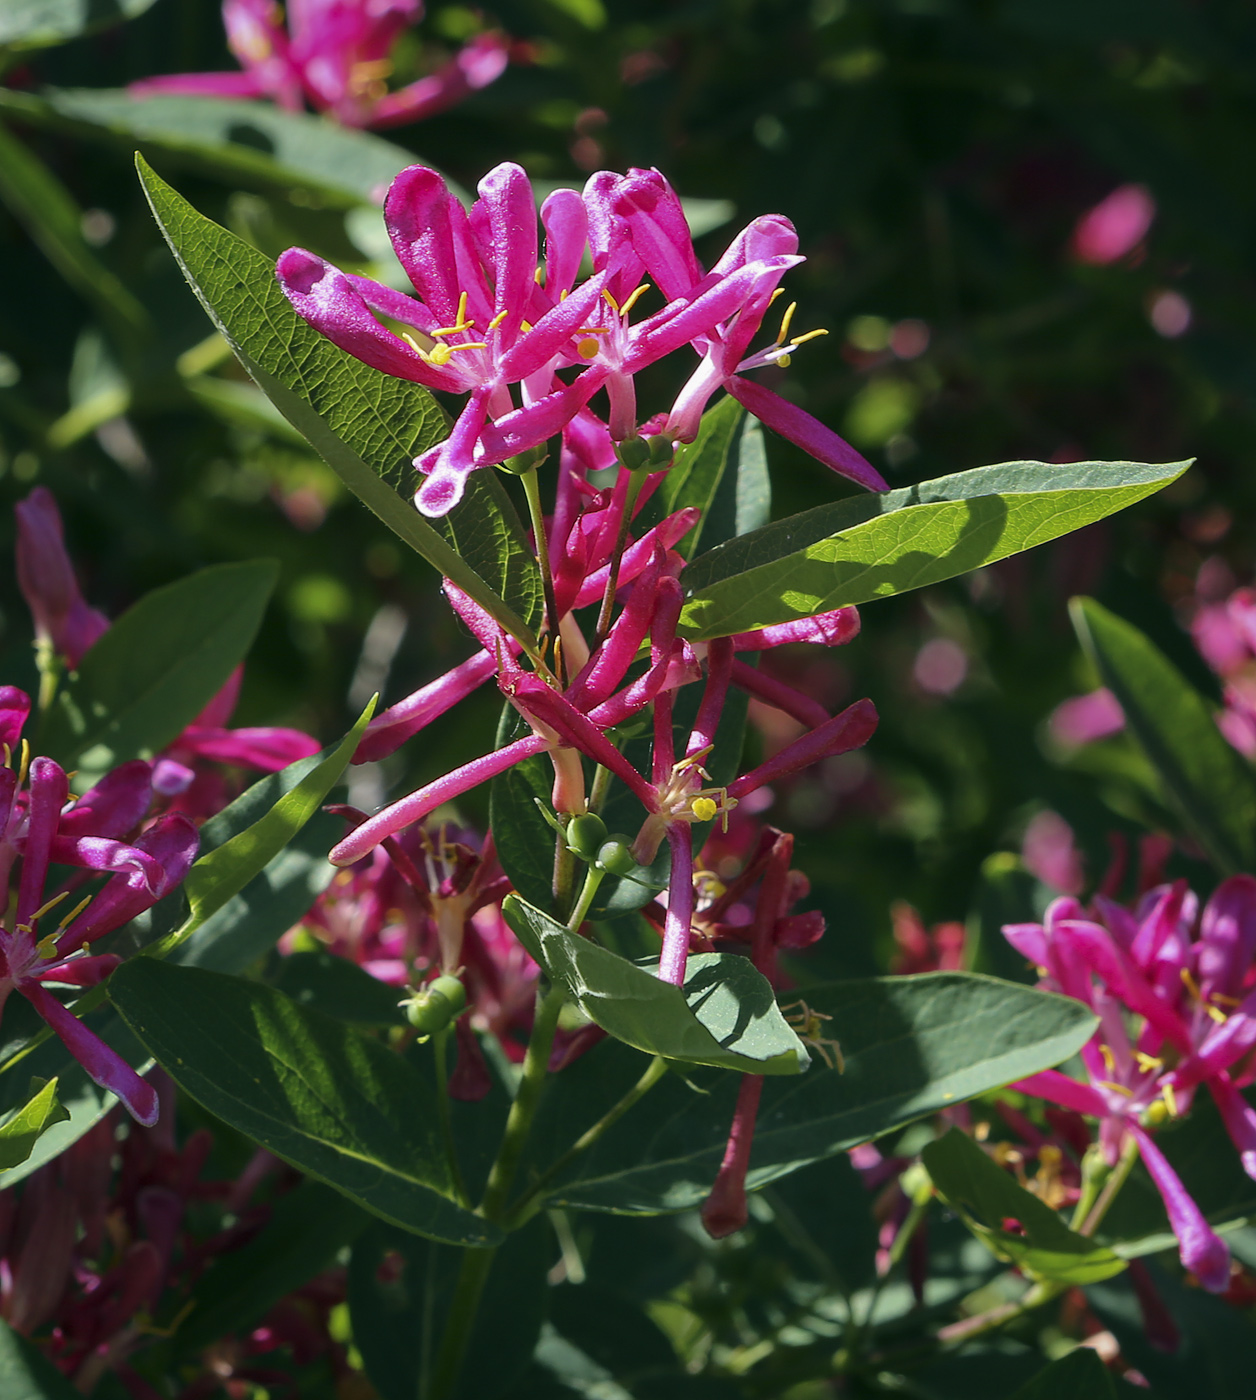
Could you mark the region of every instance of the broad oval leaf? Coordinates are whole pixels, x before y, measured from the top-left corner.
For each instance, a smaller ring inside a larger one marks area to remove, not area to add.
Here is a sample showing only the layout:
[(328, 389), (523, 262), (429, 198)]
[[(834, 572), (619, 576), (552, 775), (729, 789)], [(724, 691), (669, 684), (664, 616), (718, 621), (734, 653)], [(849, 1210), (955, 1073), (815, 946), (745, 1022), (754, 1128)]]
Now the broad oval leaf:
[(7, 1322), (0, 1320), (0, 1394), (7, 1400), (81, 1400), (81, 1394), (42, 1353), (35, 1344), (12, 1329)]
[(0, 104), (27, 120), (67, 130), (76, 135), (174, 157), (180, 164), (249, 185), (301, 191), (325, 206), (350, 208), (363, 204), (378, 205), (396, 173), (417, 160), (413, 153), (369, 132), (345, 127), (318, 116), (283, 110), (267, 102), (172, 94), (134, 95), (124, 89), (50, 89), (37, 94), (3, 92)]
[(915, 589), (950, 578), (1068, 533), (1130, 505), (1169, 484), (1186, 470), (1190, 462), (1161, 465), (1092, 462), (1062, 465), (1031, 462), (1015, 462), (971, 470), (881, 494), (854, 496), (798, 514), (722, 544), (694, 561), (682, 575), (687, 594), (680, 631), (689, 638), (707, 639), (756, 629)]
[(85, 655), (76, 674), (63, 684), (38, 744), (65, 767), (79, 770), (73, 784), (80, 793), (117, 764), (138, 757), (150, 757), (175, 739), (192, 722), (224, 684), (250, 648), (278, 574), (278, 566), (269, 560), (214, 565), (148, 593), (126, 611)]
[(531, 954), (591, 1020), (618, 1039), (646, 1053), (689, 1064), (727, 1068), (764, 1075), (795, 1075), (809, 1066), (809, 1053), (782, 1015), (770, 985), (746, 958), (728, 954), (690, 955), (683, 989), (659, 980), (655, 974), (583, 938), (511, 894), (502, 905), (507, 922)]
[(222, 1120), (303, 1171), (337, 1189), (369, 1211), (405, 1229), (453, 1244), (488, 1247), (500, 1237), (494, 1226), (456, 1204), (438, 1131), (435, 1093), (428, 1079), (380, 1042), (334, 1018), (301, 1007), (280, 992), (254, 982), (140, 956), (119, 968), (109, 983), (109, 996), (129, 1026), (181, 1089)]
[(0, 11), (0, 46), (21, 49), (44, 47), (65, 43), (93, 30), (134, 18), (150, 8), (155, 0), (6, 0)]
[[(507, 522), (490, 524), (498, 574), (488, 582), (462, 557), (445, 532), (458, 530), (477, 538), (487, 528), (481, 519), (491, 488), (479, 482), (438, 531), (412, 505), (414, 457), (447, 435), (445, 416), (430, 393), (418, 385), (379, 373), (336, 347), (297, 316), (277, 284), (272, 263), (245, 242), (203, 216), (161, 180), (137, 157), (138, 170), (153, 213), (189, 284), (252, 378), (286, 419), (296, 427), (348, 486), (394, 533), (495, 617), (513, 635), (533, 645), (532, 633), (521, 613), (534, 607), (540, 594), (535, 561), (521, 543), (522, 527)], [(503, 492), (493, 497), (491, 508), (504, 518), (510, 503)]]
[[(1028, 1191), (990, 1158), (968, 1135), (953, 1127), (945, 1136), (925, 1146), (921, 1158), (937, 1190), (960, 1215), (977, 1238), (998, 1257), (1019, 1267), (1028, 1277), (1072, 1284), (1087, 1284), (1111, 1277), (1126, 1268), (1125, 1261), (1097, 1242), (1072, 1230), (1045, 1202)], [(1008, 1219), (1016, 1221), (1024, 1233), (1018, 1234), (1003, 1228)]]
[(1118, 697), (1129, 726), (1180, 813), (1215, 864), (1225, 873), (1256, 869), (1256, 773), (1221, 735), (1209, 704), (1140, 630), (1107, 610), (1090, 598), (1073, 599), (1070, 609), (1076, 631), (1104, 684)]
[[(1069, 1057), (1092, 1035), (1096, 1020), (1080, 1002), (983, 976), (950, 972), (832, 983), (803, 989), (808, 1007), (831, 1017), (825, 1032), (841, 1043), (845, 1073), (816, 1062), (804, 1077), (768, 1079), (764, 1085), (748, 1180), (752, 1188)], [(735, 1077), (698, 1070), (686, 1075), (701, 1092), (672, 1075), (664, 1079), (561, 1178), (551, 1195), (555, 1203), (621, 1212), (648, 1214), (692, 1208), (706, 1198), (723, 1154), (739, 1085)], [(533, 1169), (541, 1172), (635, 1083), (641, 1072), (641, 1059), (608, 1040), (562, 1072), (561, 1088), (543, 1108), (534, 1134)]]

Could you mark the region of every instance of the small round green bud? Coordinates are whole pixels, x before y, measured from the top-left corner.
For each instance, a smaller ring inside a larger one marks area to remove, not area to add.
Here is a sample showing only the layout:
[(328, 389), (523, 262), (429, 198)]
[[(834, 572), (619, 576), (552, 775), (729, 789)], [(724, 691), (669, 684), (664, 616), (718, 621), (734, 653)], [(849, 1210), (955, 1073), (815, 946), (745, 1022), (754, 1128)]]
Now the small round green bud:
[(638, 471), (650, 467), (651, 453), (649, 442), (637, 436), (616, 444), (616, 457), (630, 471)]
[(403, 1004), (406, 1016), (410, 1024), (426, 1036), (445, 1030), (466, 1006), (466, 989), (458, 978), (447, 974), (439, 977), (418, 992), (413, 999)]
[(641, 868), (632, 854), (631, 847), (631, 838), (623, 835), (612, 835), (600, 848), (597, 853), (597, 864), (609, 873), (622, 877), (630, 876)]
[(671, 438), (666, 435), (657, 435), (648, 439), (649, 445), (650, 463), (651, 469), (660, 469), (667, 466), (672, 462), (674, 455), (674, 448)]
[(565, 829), (566, 842), (569, 849), (584, 860), (591, 861), (595, 859), (600, 847), (606, 840), (608, 835), (606, 825), (600, 817), (592, 813), (586, 813), (571, 818)]
[(534, 470), (543, 463), (548, 455), (544, 446), (539, 445), (509, 458), (498, 464), (498, 469), (509, 474), (523, 476)]

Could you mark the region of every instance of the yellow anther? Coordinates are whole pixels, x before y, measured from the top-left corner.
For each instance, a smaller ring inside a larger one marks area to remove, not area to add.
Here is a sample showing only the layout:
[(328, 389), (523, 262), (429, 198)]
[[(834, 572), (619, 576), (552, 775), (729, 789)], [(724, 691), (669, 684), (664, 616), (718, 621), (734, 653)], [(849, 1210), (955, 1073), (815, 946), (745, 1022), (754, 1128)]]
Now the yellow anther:
[(1116, 1071), (1115, 1058), (1111, 1049), (1106, 1043), (1101, 1043), (1099, 1049), (1109, 1073), (1113, 1075)]
[(526, 334), (530, 333), (534, 328), (530, 322), (523, 320), (520, 326), (521, 333)]
[(20, 761), (17, 784), (19, 788), (25, 783), (29, 769), (31, 757), (31, 748), (28, 740), (24, 737), (21, 741)]
[(827, 329), (823, 328), (817, 328), (798, 336), (794, 337), (791, 342), (791, 346), (795, 348), (815, 338), (825, 336), (829, 333)]
[(788, 368), (792, 362), (792, 358), (788, 353), (780, 355), (774, 363), (779, 367), (784, 368)]
[(58, 925), (58, 933), (64, 931), (66, 927), (76, 919), (91, 902), (92, 896), (90, 895), (83, 899), (61, 919)]
[(1127, 1087), (1112, 1081), (1099, 1081), (1099, 1085), (1110, 1090), (1118, 1093), (1128, 1098), (1133, 1098), (1133, 1091)]
[(602, 295), (605, 300), (616, 314), (620, 315), (620, 307), (612, 295), (608, 290), (604, 289)]
[(1196, 1000), (1200, 1000), (1202, 997), (1201, 989), (1191, 973), (1186, 967), (1180, 968), (1180, 977), (1189, 994)]
[(577, 352), (582, 358), (591, 359), (597, 355), (600, 349), (600, 344), (594, 336), (589, 336), (577, 342)]
[(789, 328), (793, 316), (797, 306), (797, 302), (791, 302), (786, 309), (783, 315), (781, 324), (777, 339), (777, 344), (784, 344), (788, 336)]
[(463, 290), (460, 294), (455, 324), (450, 327), (435, 329), (429, 333), (432, 337), (437, 338), (463, 332), (473, 327), (475, 322), (466, 318), (467, 293)]
[(643, 282), (633, 291), (619, 310), (620, 317), (626, 317), (639, 298), (650, 288), (649, 282)]
[(1158, 1072), (1164, 1068), (1164, 1061), (1140, 1051), (1135, 1053), (1134, 1057), (1140, 1068), (1145, 1072)]
[(777, 299), (784, 294), (784, 289), (779, 287), (772, 292), (768, 303), (769, 307), (774, 304)]
[(49, 961), (57, 956), (57, 948), (59, 931), (51, 934), (39, 941), (36, 946), (36, 952), (42, 960)]
[(508, 308), (498, 313), (489, 323), (487, 328), (490, 332), (500, 327), (510, 315)]
[(1211, 1000), (1222, 1007), (1237, 1008), (1241, 1003), (1240, 999), (1235, 997), (1213, 992)]
[(699, 821), (709, 821), (713, 819), (719, 810), (717, 803), (708, 797), (702, 796), (693, 799), (691, 809)]
[(58, 894), (49, 900), (32, 915), (30, 921), (32, 925), (63, 901), (69, 896), (69, 891), (67, 890)]
[(1219, 1025), (1225, 1024), (1228, 1018), (1228, 1014), (1220, 1008), (1210, 1004), (1206, 1004), (1204, 1008), (1211, 1019)]
[(692, 767), (698, 768), (699, 773), (703, 771), (700, 766), (702, 762), (713, 750), (715, 744), (711, 744), (687, 756), (674, 765), (675, 773), (680, 773)]
[(1162, 1085), (1162, 1092), (1164, 1101), (1170, 1115), (1175, 1118), (1179, 1116), (1179, 1111), (1173, 1086), (1167, 1082)]
[(12, 752), (9, 745), (6, 741), (2, 746), (3, 750), (3, 766), (7, 768), (11, 766)]
[(534, 272), (534, 282), (539, 286), (544, 284), (544, 270), (543, 266), (538, 264)]

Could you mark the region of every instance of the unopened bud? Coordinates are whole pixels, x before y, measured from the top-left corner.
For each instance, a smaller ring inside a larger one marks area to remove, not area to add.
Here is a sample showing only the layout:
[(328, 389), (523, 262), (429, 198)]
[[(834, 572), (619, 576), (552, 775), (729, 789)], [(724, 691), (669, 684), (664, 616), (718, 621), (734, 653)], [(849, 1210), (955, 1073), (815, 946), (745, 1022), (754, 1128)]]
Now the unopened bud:
[(507, 473), (521, 476), (526, 475), (540, 466), (546, 459), (548, 454), (544, 446), (538, 445), (514, 456), (497, 465), (499, 469)]
[(637, 471), (649, 468), (651, 461), (651, 450), (650, 441), (639, 437), (635, 437), (616, 444), (616, 455), (621, 464), (630, 471)]
[(622, 877), (633, 875), (641, 868), (631, 851), (631, 838), (623, 835), (613, 835), (603, 843), (597, 853), (597, 865), (609, 873)]
[(565, 832), (567, 846), (571, 851), (585, 860), (592, 861), (596, 859), (602, 845), (606, 842), (608, 834), (606, 826), (600, 817), (591, 812), (573, 817), (568, 823)]
[(461, 981), (453, 975), (445, 974), (418, 991), (412, 999), (402, 1003), (408, 1022), (426, 1036), (445, 1030), (466, 1006), (466, 990)]

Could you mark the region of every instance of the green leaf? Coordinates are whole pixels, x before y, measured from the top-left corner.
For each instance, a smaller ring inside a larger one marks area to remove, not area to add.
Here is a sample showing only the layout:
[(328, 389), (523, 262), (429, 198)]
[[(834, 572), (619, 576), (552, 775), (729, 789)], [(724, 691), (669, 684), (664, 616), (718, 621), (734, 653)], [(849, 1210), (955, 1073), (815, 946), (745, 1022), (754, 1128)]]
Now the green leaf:
[[(242, 240), (201, 215), (137, 158), (139, 172), (153, 213), (194, 292), (247, 371), (287, 420), (293, 424), (363, 502), (393, 531), (528, 646), (536, 642), (518, 610), (532, 607), (532, 585), (519, 599), (504, 600), (412, 505), (414, 457), (446, 436), (445, 416), (431, 395), (420, 386), (382, 374), (342, 351), (296, 316), (276, 282), (272, 263)], [(476, 496), (450, 514), (474, 516)], [(514, 562), (506, 571), (513, 577), (527, 572)]]
[[(840, 1042), (846, 1066), (843, 1074), (816, 1061), (806, 1075), (765, 1081), (748, 1178), (753, 1189), (912, 1121), (1067, 1059), (1092, 1035), (1096, 1020), (1080, 1002), (981, 976), (956, 972), (846, 981), (805, 988), (807, 1006), (830, 1017), (824, 1033)], [(669, 1075), (577, 1162), (553, 1192), (554, 1203), (643, 1214), (688, 1209), (704, 1200), (722, 1158), (738, 1089), (735, 1077), (696, 1069), (685, 1076), (699, 1091)], [(640, 1057), (607, 1040), (562, 1072), (559, 1092), (543, 1105), (533, 1137), (533, 1171), (542, 1171), (628, 1090), (642, 1073)]]
[[(148, 331), (151, 325), (147, 312), (113, 273), (101, 263), (82, 236), (82, 212), (64, 185), (27, 147), (0, 124), (0, 196), (61, 276), (123, 333)], [(6, 22), (0, 16), (0, 34)]]
[(0, 1320), (0, 1394), (7, 1400), (82, 1400), (81, 1394), (33, 1344), (13, 1330), (6, 1321)]
[[(490, 789), (490, 822), (496, 854), (514, 889), (535, 907), (548, 908), (552, 902), (552, 880), (550, 864), (542, 854), (553, 849), (556, 834), (536, 805), (539, 800), (548, 810), (553, 792), (553, 767), (547, 755), (536, 755), (516, 764), (493, 778)], [(500, 748), (531, 731), (514, 707), (507, 702), (503, 706), (495, 739), (495, 748)]]
[(1018, 462), (976, 469), (878, 495), (854, 496), (801, 513), (725, 543), (696, 559), (682, 577), (688, 594), (680, 631), (689, 638), (705, 639), (756, 629), (911, 590), (947, 579), (1069, 533), (1139, 501), (1179, 477), (1190, 464), (1083, 463), (1064, 465)]
[(279, 570), (272, 561), (256, 560), (212, 566), (145, 595), (122, 615), (84, 656), (78, 672), (62, 686), (38, 746), (66, 767), (79, 770), (74, 787), (81, 793), (112, 767), (136, 757), (151, 757), (181, 734), (223, 686), (252, 643)]
[(769, 518), (770, 494), (762, 432), (757, 420), (747, 415), (734, 398), (726, 396), (703, 415), (697, 438), (678, 450), (674, 463), (648, 505), (646, 519), (653, 522), (684, 507), (700, 507), (703, 513), (697, 525), (675, 546), (686, 559), (693, 559), (701, 548), (708, 548), (764, 525)]
[[(348, 1298), (354, 1342), (361, 1352), (367, 1374), (383, 1400), (409, 1400), (428, 1394), (431, 1369), (448, 1321), (450, 1304), (458, 1274), (461, 1252), (375, 1225), (355, 1246), (349, 1265)], [(540, 1217), (508, 1237), (494, 1258), (474, 1323), (463, 1369), (448, 1400), (491, 1400), (506, 1395), (530, 1359), (548, 1308), (550, 1289), (545, 1276), (556, 1255), (547, 1221)]]
[(34, 1092), (28, 1102), (0, 1124), (0, 1169), (9, 1169), (27, 1161), (39, 1137), (54, 1124), (69, 1121), (70, 1113), (57, 1099), (57, 1079), (53, 1078), (41, 1083), (34, 1081)]
[(189, 903), (189, 913), (183, 924), (151, 951), (157, 956), (166, 956), (275, 861), (315, 812), (343, 773), (374, 710), (374, 698), (336, 749), (321, 760), (289, 791), (280, 796), (268, 810), (254, 822), (202, 856), (192, 866), (182, 886)]
[(435, 1093), (430, 1081), (384, 1045), (338, 1020), (301, 1007), (278, 991), (253, 982), (143, 957), (120, 966), (109, 981), (109, 996), (129, 1026), (181, 1089), (222, 1120), (314, 1178), (326, 1182), (369, 1211), (405, 1229), (456, 1244), (483, 1246), (495, 1243), (498, 1234), (488, 1223), (456, 1204), (438, 1131)]
[(136, 17), (151, 7), (155, 0), (8, 0), (0, 10), (0, 47), (27, 49), (58, 45), (95, 30)]
[(608, 1033), (643, 1052), (684, 1063), (728, 1068), (765, 1075), (795, 1075), (809, 1066), (809, 1054), (781, 1013), (770, 985), (746, 958), (728, 954), (690, 955), (683, 989), (660, 981), (655, 974), (575, 934), (512, 894), (503, 902), (503, 914), (515, 934), (553, 980), (561, 984), (581, 1011)]
[(398, 989), (383, 983), (355, 964), (328, 952), (295, 952), (280, 958), (271, 984), (300, 1005), (360, 1026), (381, 1028), (405, 1024)]
[(1074, 626), (1102, 681), (1120, 700), (1130, 729), (1160, 777), (1171, 800), (1214, 863), (1226, 874), (1256, 868), (1256, 774), (1219, 732), (1210, 706), (1141, 631), (1088, 598), (1077, 598), (1069, 605)]
[(1115, 1400), (1116, 1393), (1109, 1371), (1094, 1349), (1080, 1345), (1073, 1351), (1048, 1366), (1026, 1385), (1019, 1388), (1009, 1400), (1079, 1400)]
[(138, 97), (123, 89), (53, 89), (34, 94), (3, 92), (0, 105), (25, 119), (66, 131), (73, 135), (169, 156), (183, 166), (255, 187), (298, 191), (325, 206), (350, 208), (364, 204), (378, 205), (396, 173), (417, 161), (414, 154), (372, 133), (343, 127), (323, 117), (287, 112), (267, 102), (160, 94)]
[[(977, 1238), (1000, 1259), (1016, 1265), (1030, 1278), (1077, 1284), (1096, 1282), (1122, 1271), (1127, 1265), (1110, 1250), (1069, 1228), (1054, 1210), (1021, 1186), (962, 1131), (953, 1127), (944, 1137), (925, 1146), (921, 1156), (935, 1186)], [(1004, 1227), (1008, 1221), (1019, 1222), (1023, 1235)]]
[(242, 1246), (214, 1256), (212, 1264), (195, 1288), (191, 1315), (177, 1332), (177, 1342), (182, 1351), (198, 1351), (229, 1332), (242, 1332), (256, 1324), (273, 1305), (335, 1262), (340, 1251), (355, 1241), (372, 1219), (344, 1196), (315, 1181), (306, 1180), (277, 1200), (263, 1229)]

